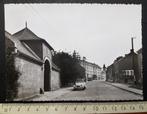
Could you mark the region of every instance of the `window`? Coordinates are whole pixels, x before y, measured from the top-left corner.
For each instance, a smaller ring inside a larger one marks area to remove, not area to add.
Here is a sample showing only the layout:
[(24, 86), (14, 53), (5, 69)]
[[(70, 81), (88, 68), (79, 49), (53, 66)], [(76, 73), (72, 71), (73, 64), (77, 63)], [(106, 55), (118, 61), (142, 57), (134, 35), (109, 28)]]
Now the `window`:
[(132, 76), (134, 75), (134, 70), (124, 70), (123, 73), (123, 75)]

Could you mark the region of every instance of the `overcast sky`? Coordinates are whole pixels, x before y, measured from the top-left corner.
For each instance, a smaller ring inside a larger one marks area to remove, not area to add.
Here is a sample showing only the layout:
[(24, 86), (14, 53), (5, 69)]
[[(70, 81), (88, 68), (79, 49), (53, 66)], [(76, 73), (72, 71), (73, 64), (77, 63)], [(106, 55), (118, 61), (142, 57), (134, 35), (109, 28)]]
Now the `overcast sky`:
[(57, 51), (61, 50), (72, 53), (75, 49), (81, 56), (85, 56), (89, 62), (93, 62), (101, 66), (104, 64), (109, 65), (119, 56), (123, 56), (130, 52), (131, 44), (131, 37), (137, 37), (134, 41), (134, 47), (136, 51), (142, 47), (141, 18), (141, 5), (127, 5), (95, 4), (14, 4), (5, 5), (5, 30), (12, 34), (24, 28), (25, 26), (25, 22), (27, 21), (28, 28), (34, 32), (37, 35), (42, 38), (46, 39), (47, 42)]

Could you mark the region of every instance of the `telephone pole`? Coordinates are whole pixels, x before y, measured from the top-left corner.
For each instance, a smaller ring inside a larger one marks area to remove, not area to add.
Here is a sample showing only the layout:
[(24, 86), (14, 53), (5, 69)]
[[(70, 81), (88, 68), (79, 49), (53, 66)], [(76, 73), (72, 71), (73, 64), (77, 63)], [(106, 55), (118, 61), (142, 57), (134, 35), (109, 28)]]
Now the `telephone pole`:
[(134, 83), (136, 84), (135, 69), (135, 65), (134, 58), (134, 42), (133, 42), (135, 38), (136, 37), (132, 37), (131, 40), (132, 47), (131, 51), (132, 55), (132, 66), (133, 74), (131, 75), (134, 75)]
[(134, 41), (135, 37), (132, 37), (131, 40), (132, 47), (131, 51), (134, 52), (134, 44), (133, 39)]

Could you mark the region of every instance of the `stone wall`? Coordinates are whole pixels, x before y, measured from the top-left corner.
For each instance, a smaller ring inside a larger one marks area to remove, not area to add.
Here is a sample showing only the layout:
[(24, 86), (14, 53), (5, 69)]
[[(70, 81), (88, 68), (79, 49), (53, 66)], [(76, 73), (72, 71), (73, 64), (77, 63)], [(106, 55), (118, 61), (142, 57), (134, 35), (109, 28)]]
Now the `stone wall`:
[(43, 82), (44, 78), (42, 72), (43, 74), (41, 66), (39, 65), (26, 60), (24, 58), (16, 57), (15, 58), (15, 64), (17, 69), (21, 72), (21, 76), (19, 78), (18, 82), (20, 83), (18, 91), (18, 98), (22, 98), (29, 97), (36, 94), (39, 94), (40, 90), (40, 88), (43, 88)]
[(55, 90), (60, 88), (60, 73), (57, 71), (53, 69), (52, 68), (52, 54), (50, 49), (44, 44), (42, 45), (43, 47), (43, 56), (44, 60), (47, 59), (48, 59), (48, 60), (50, 63), (51, 74), (50, 78), (51, 90)]
[(51, 74), (51, 90), (56, 90), (60, 88), (60, 72), (56, 71), (57, 70), (52, 69)]

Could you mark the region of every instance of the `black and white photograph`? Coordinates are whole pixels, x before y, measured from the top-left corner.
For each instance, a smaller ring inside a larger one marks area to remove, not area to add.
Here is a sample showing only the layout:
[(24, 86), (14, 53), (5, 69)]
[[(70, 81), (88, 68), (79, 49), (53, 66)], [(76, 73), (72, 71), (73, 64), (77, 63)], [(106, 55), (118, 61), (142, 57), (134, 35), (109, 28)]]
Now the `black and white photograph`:
[(143, 100), (143, 75), (142, 36), (142, 4), (92, 4), (84, 3), (86, 4), (67, 3), (63, 4), (59, 3), (45, 4), (36, 4), (27, 3), (23, 4), (4, 4), (5, 22), (5, 26), (6, 70), (7, 81), (6, 100), (9, 101), (54, 101), (124, 101)]

